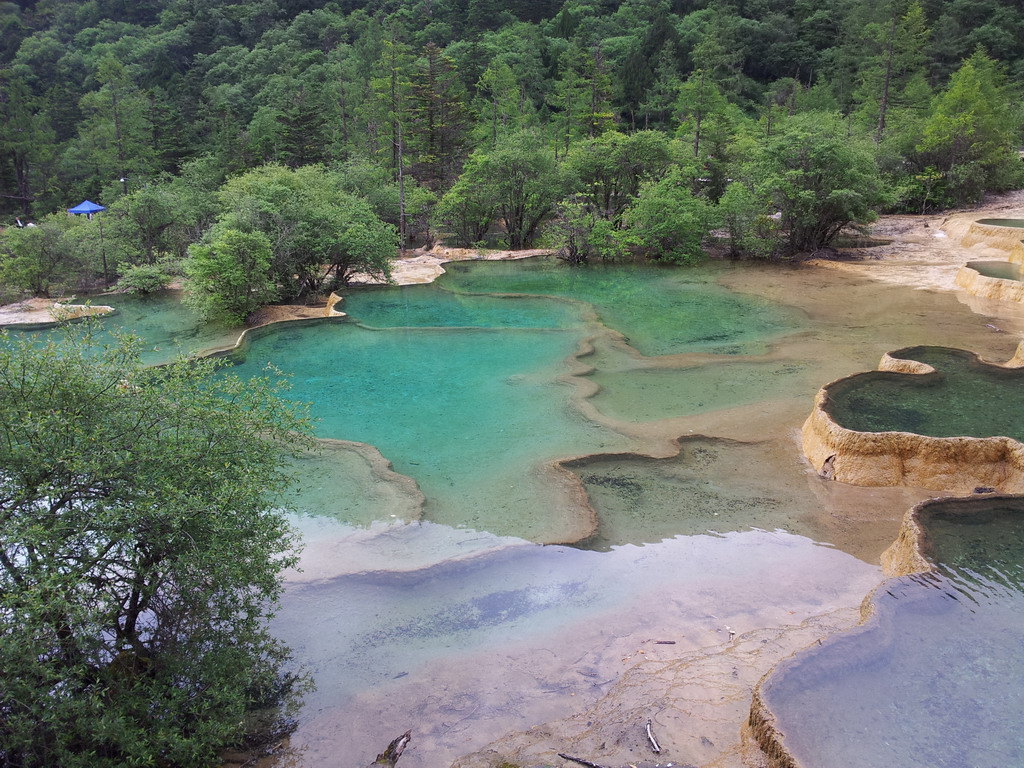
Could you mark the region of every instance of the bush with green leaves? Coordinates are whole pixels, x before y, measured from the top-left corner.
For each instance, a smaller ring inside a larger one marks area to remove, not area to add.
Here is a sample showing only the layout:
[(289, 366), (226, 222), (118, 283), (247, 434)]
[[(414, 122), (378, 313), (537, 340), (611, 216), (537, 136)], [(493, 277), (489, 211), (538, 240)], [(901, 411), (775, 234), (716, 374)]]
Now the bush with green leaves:
[(615, 227), (613, 222), (598, 213), (590, 204), (576, 195), (561, 202), (557, 208), (555, 217), (549, 225), (548, 232), (559, 258), (571, 264), (585, 264), (594, 261), (613, 261), (621, 258), (627, 254), (626, 239), (623, 232)]
[[(380, 219), (365, 200), (343, 191), (342, 179), (319, 166), (307, 166), (294, 170), (281, 166), (267, 165), (229, 179), (218, 193), (222, 211), (212, 232), (213, 238), (228, 230), (250, 234), (261, 233), (271, 245), (269, 275), (281, 299), (299, 299), (333, 290), (347, 283), (357, 273), (367, 274), (379, 280), (389, 279), (391, 261), (398, 253), (398, 234), (395, 228)], [(253, 259), (254, 267), (262, 262)]]
[(703, 244), (709, 234), (713, 218), (713, 211), (704, 199), (696, 196), (691, 192), (691, 179), (679, 169), (673, 169), (663, 179), (643, 185), (636, 200), (626, 211), (624, 216), (629, 242), (649, 258), (675, 264), (694, 263), (704, 257)]
[(208, 242), (192, 246), (185, 266), (189, 289), (186, 299), (188, 303), (195, 307), (209, 320), (235, 324), (243, 322), (248, 314), (277, 298), (277, 288), (271, 275), (272, 251), (269, 239), (261, 231), (245, 232), (230, 228), (223, 227), (215, 229)]
[(33, 226), (21, 228), (9, 227), (0, 232), (0, 284), (9, 289), (29, 292), (38, 296), (49, 296), (53, 293), (75, 290), (80, 283), (87, 282), (93, 275), (83, 244), (82, 231), (89, 228), (90, 223), (79, 217), (72, 217), (65, 214), (53, 214), (40, 220)]
[(977, 202), (988, 191), (1008, 191), (1024, 183), (1024, 171), (1017, 150), (1020, 138), (1019, 115), (1012, 106), (1013, 101), (1004, 70), (980, 50), (965, 61), (951, 79), (947, 90), (935, 98), (931, 114), (925, 122), (913, 159), (918, 173), (912, 177), (916, 184), (913, 189), (921, 199), (920, 208), (947, 207)]
[(124, 271), (116, 286), (118, 290), (141, 295), (145, 295), (165, 289), (171, 282), (173, 278), (162, 266), (154, 264), (142, 264), (129, 267)]
[(0, 337), (0, 669), (0, 765), (28, 767), (98, 768), (128, 765), (202, 767), (216, 764), (219, 749), (248, 739), (255, 712), (288, 703), (305, 682), (283, 671), (289, 652), (267, 632), (267, 620), (280, 594), (282, 569), (294, 565), (296, 537), (280, 508), (291, 478), (284, 472), (284, 454), (307, 446), (308, 425), (301, 412), (281, 398), (279, 385), (267, 379), (245, 381), (219, 373), (217, 361), (179, 361), (160, 368), (143, 367), (135, 342), (99, 351), (77, 325), (63, 342), (41, 348)]
[(769, 209), (778, 214), (780, 227), (784, 235), (783, 252), (790, 255), (827, 247), (846, 226), (869, 223), (877, 217), (878, 210), (894, 200), (881, 178), (870, 141), (850, 136), (844, 124), (828, 113), (797, 114), (785, 120), (777, 131), (760, 141), (752, 149), (749, 160), (740, 171), (744, 179)]
[(732, 256), (749, 258), (770, 259), (779, 255), (783, 244), (778, 222), (772, 218), (763, 201), (746, 185), (740, 182), (733, 182), (727, 186), (717, 205), (717, 214), (719, 221), (728, 234), (729, 240), (729, 249)]

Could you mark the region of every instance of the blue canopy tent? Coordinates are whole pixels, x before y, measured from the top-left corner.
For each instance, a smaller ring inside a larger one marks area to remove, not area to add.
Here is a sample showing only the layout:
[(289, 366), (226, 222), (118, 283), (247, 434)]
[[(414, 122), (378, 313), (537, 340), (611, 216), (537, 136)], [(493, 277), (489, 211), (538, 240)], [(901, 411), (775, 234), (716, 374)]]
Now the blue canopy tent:
[(72, 208), (68, 209), (68, 213), (73, 214), (80, 215), (84, 214), (91, 218), (93, 214), (105, 210), (105, 207), (92, 202), (88, 200), (84, 200), (83, 202)]

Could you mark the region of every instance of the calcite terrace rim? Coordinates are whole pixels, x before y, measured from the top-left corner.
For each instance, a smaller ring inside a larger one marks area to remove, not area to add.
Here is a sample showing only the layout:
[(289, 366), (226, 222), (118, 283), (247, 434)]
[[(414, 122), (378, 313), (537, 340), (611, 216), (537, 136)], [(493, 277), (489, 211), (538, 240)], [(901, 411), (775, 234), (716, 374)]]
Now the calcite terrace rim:
[[(883, 355), (877, 371), (856, 373), (827, 384), (817, 393), (812, 411), (802, 428), (803, 452), (813, 467), (822, 477), (861, 486), (886, 486), (907, 485), (951, 493), (969, 493), (980, 485), (1006, 492), (1024, 491), (1024, 443), (1006, 436), (975, 437), (971, 436), (936, 437), (901, 431), (862, 432), (845, 427), (833, 418), (828, 407), (833, 390), (854, 378), (881, 372), (915, 375), (936, 375), (933, 367), (911, 359), (913, 352), (928, 347), (917, 346), (900, 349)], [(974, 365), (999, 369), (1017, 369), (1024, 366), (1023, 342), (1012, 359), (1003, 364), (987, 361), (972, 351), (949, 348), (966, 357)]]
[[(879, 609), (879, 596), (895, 581), (904, 577), (936, 571), (938, 566), (929, 557), (933, 549), (927, 526), (928, 519), (940, 512), (969, 516), (979, 510), (983, 511), (1001, 503), (1022, 504), (1024, 496), (1014, 494), (984, 493), (967, 496), (950, 496), (927, 499), (915, 505), (905, 513), (896, 540), (881, 554), (881, 563), (885, 579), (865, 597), (861, 605), (861, 617), (857, 626), (837, 633), (823, 642), (825, 646), (871, 631), (885, 630), (886, 614)], [(808, 768), (790, 752), (785, 743), (786, 736), (766, 699), (765, 688), (779, 680), (801, 662), (806, 652), (818, 646), (809, 646), (784, 659), (764, 675), (755, 686), (747, 725), (751, 736), (767, 758), (770, 768)]]
[[(955, 279), (955, 284), (964, 290), (967, 294), (990, 300), (1011, 302), (1024, 303), (1024, 280), (992, 277), (983, 274), (972, 265), (979, 261), (972, 261), (962, 266), (957, 273)], [(1007, 261), (1007, 265), (1020, 262)]]

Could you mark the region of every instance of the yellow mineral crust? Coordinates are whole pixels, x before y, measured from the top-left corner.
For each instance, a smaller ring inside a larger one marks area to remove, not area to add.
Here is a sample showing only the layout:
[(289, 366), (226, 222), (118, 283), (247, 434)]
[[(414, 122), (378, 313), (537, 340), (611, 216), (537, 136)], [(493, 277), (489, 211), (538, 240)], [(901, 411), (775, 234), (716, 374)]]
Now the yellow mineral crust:
[(1024, 237), (1024, 229), (1017, 227), (1010, 227), (979, 223), (978, 221), (973, 221), (961, 239), (961, 244), (965, 247), (970, 248), (976, 245), (982, 245), (1007, 252), (1010, 256), (1010, 261), (1021, 263), (1024, 258), (1024, 246), (1022, 246), (1022, 237)]
[(961, 267), (955, 278), (956, 284), (971, 295), (994, 300), (1020, 302), (1024, 302), (1024, 281), (996, 278), (983, 275), (968, 265)]

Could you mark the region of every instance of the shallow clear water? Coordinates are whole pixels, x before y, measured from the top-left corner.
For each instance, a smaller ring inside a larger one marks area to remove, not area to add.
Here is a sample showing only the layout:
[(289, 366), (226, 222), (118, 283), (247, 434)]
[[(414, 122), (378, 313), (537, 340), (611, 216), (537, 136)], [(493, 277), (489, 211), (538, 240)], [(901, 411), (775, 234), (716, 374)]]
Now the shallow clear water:
[(1022, 265), (1004, 261), (993, 260), (995, 261), (976, 261), (968, 262), (966, 266), (976, 271), (985, 277), (1018, 281), (1024, 280), (1024, 268)]
[(340, 521), (353, 525), (368, 526), (377, 521), (406, 522), (419, 520), (422, 502), (412, 483), (400, 483), (401, 478), (388, 477), (380, 465), (383, 460), (371, 459), (365, 449), (336, 444), (332, 441), (321, 441), (321, 445), (314, 449), (290, 460), (290, 469), (299, 480), (284, 500), (287, 509), (297, 514)]
[(779, 530), (810, 536), (817, 532), (806, 525), (820, 507), (820, 499), (810, 490), (798, 461), (778, 462), (765, 445), (700, 438), (682, 440), (679, 455), (665, 460), (632, 455), (590, 457), (573, 462), (568, 466), (579, 476), (598, 515), (597, 532), (577, 546), (604, 552), (618, 545), (642, 541), (652, 542), (677, 536), (760, 529)]
[[(257, 374), (270, 362), (293, 375), (293, 398), (313, 401), (320, 436), (370, 442), (420, 485), (426, 497), (425, 522), (402, 524), (420, 516), (419, 495), (382, 474), (379, 463), (353, 447), (331, 444), (322, 455), (298, 460), (302, 482), (291, 505), (307, 544), (301, 573), (291, 574), (274, 630), (313, 671), (319, 689), (308, 697), (285, 764), (319, 766), (339, 759), (365, 765), (393, 737), (413, 726), (414, 744), (403, 758), (410, 768), (436, 768), (515, 729), (528, 729), (590, 706), (641, 659), (725, 646), (733, 630), (799, 625), (806, 618), (852, 605), (877, 581), (877, 567), (818, 542), (814, 522), (835, 517), (837, 532), (850, 524), (825, 498), (844, 491), (805, 472), (794, 444), (783, 434), (768, 447), (707, 438), (685, 441), (679, 458), (659, 460), (624, 454), (649, 446), (582, 418), (565, 377), (568, 360), (586, 337), (601, 336), (598, 353), (585, 358), (602, 389), (594, 405), (620, 420), (646, 422), (770, 400), (826, 381), (814, 355), (872, 335), (868, 326), (834, 341), (855, 323), (847, 318), (821, 332), (829, 340), (799, 362), (718, 361), (706, 366), (648, 369), (592, 319), (595, 314), (644, 355), (700, 353), (735, 355), (765, 352), (773, 340), (806, 326), (800, 314), (779, 305), (724, 290), (715, 281), (733, 267), (572, 269), (550, 259), (533, 263), (452, 264), (440, 285), (352, 292), (343, 306), (353, 321), (278, 328), (252, 344), (236, 374)], [(580, 505), (567, 475), (546, 470), (554, 458), (598, 452), (621, 454), (588, 458), (572, 465), (598, 514), (597, 531), (579, 547), (538, 547), (526, 541), (565, 541), (580, 530)], [(720, 701), (726, 689), (742, 709), (750, 687), (733, 688), (735, 667), (725, 666), (722, 678), (695, 680), (680, 668), (675, 687), (701, 699)], [(689, 702), (674, 711), (682, 730), (704, 732), (706, 712)], [(775, 281), (799, 293), (788, 272), (764, 272), (757, 284)], [(135, 321), (167, 328), (151, 305)], [(637, 686), (631, 704), (648, 717), (650, 702)], [(917, 324), (900, 302), (894, 327)], [(188, 322), (166, 338), (191, 337)], [(164, 352), (161, 338), (150, 338), (151, 353)], [(720, 725), (732, 739), (740, 720)], [(877, 503), (863, 513), (876, 526)]]
[(766, 342), (802, 325), (797, 312), (767, 301), (731, 292), (715, 284), (716, 278), (731, 267), (720, 265), (705, 265), (681, 269), (633, 265), (627, 266), (595, 265), (585, 268), (572, 268), (550, 257), (519, 262), (463, 263), (448, 264), (438, 285), (460, 291), (476, 293), (512, 293), (566, 297), (591, 304), (604, 324), (624, 334), (635, 349), (648, 356), (693, 352), (710, 352), (722, 354), (748, 354), (764, 350)]
[(952, 514), (939, 514), (925, 523), (932, 539), (936, 572), (887, 582), (877, 596), (878, 621), (867, 629), (837, 639), (803, 655), (765, 687), (766, 698), (786, 736), (786, 745), (801, 764), (821, 768), (875, 768), (894, 765), (909, 768), (1001, 768), (1024, 765), (1024, 654), (1024, 500), (974, 503), (969, 516), (956, 513), (963, 505), (949, 502)]
[[(556, 546), (542, 547), (426, 523), (339, 534), (326, 551), (331, 563), (306, 562), (307, 571), (291, 581), (273, 629), (314, 672), (319, 688), (307, 698), (300, 730), (290, 739), (300, 765), (326, 766), (343, 754), (350, 765), (366, 764), (394, 737), (412, 727), (413, 743), (401, 760), (411, 768), (438, 768), (514, 729), (523, 729), (565, 715), (601, 696), (628, 669), (644, 659), (674, 659), (686, 650), (727, 643), (729, 627), (740, 633), (779, 622), (792, 623), (850, 601), (857, 590), (867, 590), (876, 579), (876, 569), (841, 552), (786, 533), (759, 531), (676, 538), (643, 547), (628, 546), (601, 553)], [(694, 698), (721, 698), (715, 681), (684, 681)], [(421, 560), (425, 549), (435, 552), (434, 562)], [(410, 554), (420, 567), (406, 569)], [(377, 560), (367, 560), (367, 550), (377, 552)], [(782, 601), (789, 611), (773, 608)], [(341, 572), (330, 577), (331, 564)]]
[(467, 296), (443, 290), (432, 284), (428, 285), (367, 289), (346, 293), (344, 302), (336, 306), (358, 323), (371, 327), (471, 327), (494, 328), (568, 328), (581, 326), (580, 308), (570, 303), (525, 297), (504, 298), (480, 296)]
[(985, 218), (987, 219), (978, 219), (978, 224), (997, 226), (1024, 228), (1024, 219)]
[(764, 363), (728, 363), (676, 368), (646, 368), (611, 372), (597, 371), (589, 377), (602, 388), (592, 401), (601, 411), (614, 418), (644, 422), (699, 413), (738, 406), (775, 398), (812, 394), (817, 385), (812, 384), (807, 364), (787, 361)]
[[(793, 312), (731, 293), (712, 284), (714, 270), (572, 269), (555, 261), (453, 265), (462, 280), (473, 281), (472, 290), (492, 294), (549, 293), (556, 298), (458, 294), (432, 285), (355, 291), (347, 294), (344, 309), (354, 322), (279, 329), (253, 342), (234, 374), (256, 375), (270, 363), (292, 377), (292, 398), (312, 403), (318, 436), (370, 443), (394, 463), (396, 470), (417, 480), (426, 496), (426, 520), (541, 541), (566, 541), (579, 537), (590, 518), (575, 499), (569, 480), (551, 473), (550, 462), (560, 457), (632, 449), (632, 441), (583, 417), (572, 403), (573, 387), (559, 381), (584, 338), (602, 331), (584, 318), (589, 311), (582, 299), (597, 301), (601, 314), (623, 320), (616, 330), (633, 332), (631, 324), (655, 310), (649, 301), (638, 305), (638, 296), (654, 297), (666, 321), (641, 328), (656, 335), (670, 327), (675, 335), (671, 352), (705, 350), (708, 332), (729, 338), (731, 350), (750, 347), (792, 329)], [(714, 402), (700, 408), (725, 407), (749, 399), (750, 384), (740, 393), (717, 385), (711, 372), (708, 386), (718, 390)], [(703, 386), (691, 368), (686, 387)]]
[(571, 387), (556, 381), (580, 340), (580, 331), (456, 329), (370, 330), (351, 324), (324, 324), (300, 328), (283, 328), (252, 343), (245, 361), (230, 371), (244, 377), (262, 372), (269, 363), (292, 377), (290, 398), (311, 403), (318, 436), (365, 442), (377, 447), (399, 472), (414, 477), (427, 497), (427, 515), (430, 520), (544, 541), (566, 536), (568, 511), (537, 469), (544, 462), (564, 455), (625, 448), (629, 444), (623, 436), (587, 421), (570, 406)]
[(828, 409), (837, 423), (850, 429), (869, 432), (902, 431), (937, 437), (967, 436), (982, 437), (1003, 435), (1024, 441), (1024, 410), (1021, 406), (1021, 386), (1024, 381), (1024, 370), (1002, 368), (981, 363), (970, 353), (960, 350), (938, 347), (919, 347), (900, 351), (900, 357), (932, 365), (939, 374), (918, 375), (876, 371), (859, 374), (830, 387)]
[[(234, 344), (242, 329), (204, 323), (197, 313), (182, 303), (180, 291), (165, 291), (144, 297), (127, 294), (113, 294), (90, 297), (91, 304), (113, 306), (118, 312), (88, 321), (93, 328), (94, 337), (100, 344), (114, 344), (114, 335), (129, 333), (142, 339), (142, 361), (148, 364), (165, 362), (178, 356), (194, 354), (208, 349)], [(58, 340), (66, 333), (62, 327), (41, 330), (9, 329), (12, 338), (30, 338), (42, 343), (53, 339)]]

